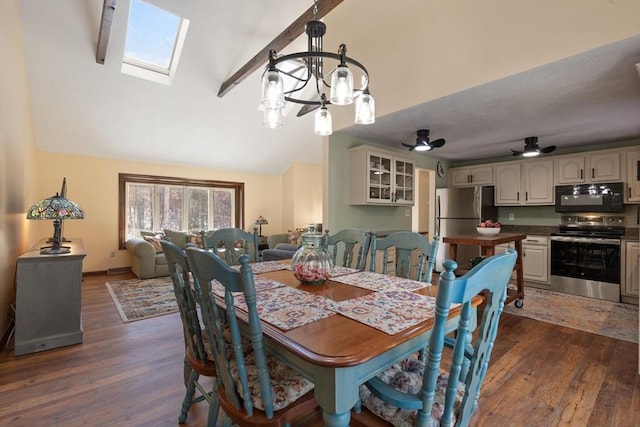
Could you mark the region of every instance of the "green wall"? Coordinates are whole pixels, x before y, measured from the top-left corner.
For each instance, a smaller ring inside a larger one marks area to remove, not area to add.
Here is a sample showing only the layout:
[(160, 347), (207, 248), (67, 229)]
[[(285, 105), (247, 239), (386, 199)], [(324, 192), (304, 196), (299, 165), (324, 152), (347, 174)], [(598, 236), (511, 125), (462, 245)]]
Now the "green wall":
[[(378, 147), (382, 150), (388, 151), (397, 151), (362, 140), (335, 132), (330, 138), (328, 146), (328, 176), (326, 194), (327, 206), (325, 211), (327, 216), (323, 219), (325, 227), (330, 230), (339, 230), (345, 228), (358, 228), (366, 231), (411, 230), (411, 207), (349, 205), (349, 148), (365, 144)], [(398, 150), (396, 155), (414, 160), (418, 168), (435, 170), (438, 159), (421, 153), (413, 153), (403, 150)], [(446, 180), (438, 178), (436, 187), (446, 187)]]
[[(348, 149), (363, 144), (379, 147), (383, 150), (391, 151), (386, 147), (335, 132), (330, 138), (328, 145), (328, 178), (326, 184), (327, 190), (325, 194), (326, 208), (323, 221), (326, 229), (335, 230), (353, 227), (365, 230), (383, 231), (388, 230), (411, 230), (411, 207), (369, 206), (349, 205), (349, 158)], [(516, 225), (557, 226), (561, 215), (555, 212), (554, 206), (505, 206), (498, 208), (498, 221), (505, 224)], [(435, 170), (438, 159), (422, 153), (412, 153), (402, 150), (397, 150), (398, 155), (415, 161), (418, 168)], [(583, 147), (582, 151), (639, 145), (640, 141), (635, 140), (589, 147)], [(637, 226), (637, 205), (628, 205), (624, 214), (628, 227)], [(513, 157), (505, 157), (498, 159), (485, 159), (472, 162), (457, 162), (455, 166), (490, 163), (513, 160)], [(436, 188), (447, 187), (446, 178), (437, 178)], [(564, 150), (553, 154), (565, 154), (576, 151)], [(444, 162), (449, 167), (455, 167), (451, 162)], [(508, 219), (511, 212), (514, 216), (513, 220)], [(408, 209), (409, 215), (405, 215)]]

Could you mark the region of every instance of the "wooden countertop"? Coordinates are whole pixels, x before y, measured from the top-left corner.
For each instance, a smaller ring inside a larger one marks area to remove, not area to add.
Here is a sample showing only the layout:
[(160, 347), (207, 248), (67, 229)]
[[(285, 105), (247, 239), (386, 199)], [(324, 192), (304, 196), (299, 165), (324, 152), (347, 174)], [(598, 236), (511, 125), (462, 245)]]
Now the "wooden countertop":
[(510, 233), (499, 233), (499, 234), (490, 236), (486, 235), (481, 235), (477, 233), (473, 234), (468, 234), (453, 236), (448, 236), (441, 239), (445, 243), (449, 243), (466, 245), (487, 246), (494, 246), (505, 243), (524, 240), (527, 237), (526, 234)]

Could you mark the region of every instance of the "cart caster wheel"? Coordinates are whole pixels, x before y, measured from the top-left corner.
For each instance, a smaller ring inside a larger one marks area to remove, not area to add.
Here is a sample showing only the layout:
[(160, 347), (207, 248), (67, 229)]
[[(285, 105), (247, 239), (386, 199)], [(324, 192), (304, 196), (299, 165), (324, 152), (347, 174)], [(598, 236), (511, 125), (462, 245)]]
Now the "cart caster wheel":
[(524, 303), (523, 304), (523, 299), (519, 298), (517, 299), (516, 299), (514, 303), (515, 307), (520, 308), (522, 308)]

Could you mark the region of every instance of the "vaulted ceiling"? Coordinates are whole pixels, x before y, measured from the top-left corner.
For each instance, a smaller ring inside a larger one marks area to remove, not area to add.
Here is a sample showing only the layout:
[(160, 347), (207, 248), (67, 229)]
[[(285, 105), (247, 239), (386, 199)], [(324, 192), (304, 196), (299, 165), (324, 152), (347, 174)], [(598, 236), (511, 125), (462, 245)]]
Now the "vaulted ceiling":
[[(522, 149), (524, 137), (537, 135), (541, 146), (556, 145), (562, 148), (640, 139), (640, 78), (634, 64), (640, 63), (640, 32), (637, 25), (640, 2), (577, 2), (561, 0), (554, 2), (482, 0), (478, 2), (345, 0), (326, 16), (325, 50), (334, 51), (342, 41), (349, 46), (349, 55), (368, 66), (378, 112), (376, 124), (365, 126), (352, 125), (353, 107), (330, 107), (334, 118), (334, 131), (402, 150), (400, 143), (414, 141), (416, 129), (430, 128), (432, 138), (446, 138), (447, 145), (427, 155), (453, 160), (469, 160), (509, 154), (510, 149)], [(262, 128), (262, 113), (258, 111), (260, 70), (252, 74), (223, 97), (216, 96), (222, 83), (314, 3), (301, 0), (147, 0), (191, 21), (178, 70), (172, 86), (164, 86), (120, 73), (129, 4), (129, 0), (117, 0), (112, 30), (104, 65), (96, 63), (95, 57), (103, 0), (19, 1), (23, 39), (36, 142), (39, 149), (83, 155), (198, 166), (268, 174), (282, 174), (292, 161), (319, 163), (322, 158), (322, 139), (313, 134), (313, 114), (295, 118), (295, 108), (284, 120), (284, 127), (276, 130)], [(305, 49), (306, 40), (300, 37), (282, 53)]]

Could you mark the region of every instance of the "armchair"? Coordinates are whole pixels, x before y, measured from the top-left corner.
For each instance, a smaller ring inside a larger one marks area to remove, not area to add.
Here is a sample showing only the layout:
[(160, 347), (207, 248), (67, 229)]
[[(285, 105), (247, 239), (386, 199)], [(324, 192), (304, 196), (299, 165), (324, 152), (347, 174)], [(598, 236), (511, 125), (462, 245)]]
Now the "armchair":
[(170, 275), (166, 259), (163, 252), (157, 252), (152, 243), (141, 238), (131, 238), (124, 244), (130, 253), (131, 263), (131, 270), (139, 279), (144, 279)]

